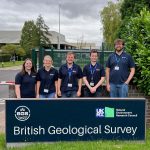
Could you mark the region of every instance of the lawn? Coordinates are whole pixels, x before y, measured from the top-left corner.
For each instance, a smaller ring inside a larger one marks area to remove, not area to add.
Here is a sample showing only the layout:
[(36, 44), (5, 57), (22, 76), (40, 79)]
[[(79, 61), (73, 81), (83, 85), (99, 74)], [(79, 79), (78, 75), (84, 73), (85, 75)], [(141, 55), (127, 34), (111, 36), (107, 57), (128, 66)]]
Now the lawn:
[[(147, 132), (147, 137), (145, 142), (127, 141), (100, 141), (84, 142), (80, 141), (76, 142), (60, 142), (44, 144), (45, 143), (38, 143), (23, 147), (17, 148), (9, 148), (6, 150), (150, 150), (150, 129), (148, 129)], [(0, 150), (4, 150), (6, 149), (5, 144), (5, 138), (4, 134), (1, 134), (0, 137)]]
[(14, 66), (18, 66), (23, 64), (23, 61), (17, 61), (13, 62), (12, 61), (8, 62), (2, 62), (4, 63), (0, 62), (0, 68), (10, 67)]

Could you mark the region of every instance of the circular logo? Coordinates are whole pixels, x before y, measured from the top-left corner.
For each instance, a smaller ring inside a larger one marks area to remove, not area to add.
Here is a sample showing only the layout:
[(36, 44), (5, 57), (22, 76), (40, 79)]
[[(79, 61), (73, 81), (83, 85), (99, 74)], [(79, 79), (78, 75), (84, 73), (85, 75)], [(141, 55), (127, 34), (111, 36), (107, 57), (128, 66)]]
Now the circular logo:
[(16, 108), (15, 112), (15, 116), (17, 120), (22, 121), (27, 121), (25, 120), (29, 119), (30, 115), (30, 109), (28, 107), (24, 106), (20, 106)]

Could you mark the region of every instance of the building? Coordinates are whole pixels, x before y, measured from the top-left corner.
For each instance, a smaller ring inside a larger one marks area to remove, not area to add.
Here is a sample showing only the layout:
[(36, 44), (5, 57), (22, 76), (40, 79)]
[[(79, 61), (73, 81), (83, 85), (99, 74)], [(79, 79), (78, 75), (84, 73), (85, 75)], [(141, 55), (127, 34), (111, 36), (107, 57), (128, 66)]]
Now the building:
[[(21, 31), (0, 31), (0, 47), (7, 44), (18, 44), (20, 43), (21, 35)], [(59, 37), (59, 33), (54, 31), (51, 31), (49, 32), (51, 36), (48, 36), (49, 40), (50, 38), (51, 43), (54, 48), (54, 49), (58, 49), (58, 43)], [(60, 34), (60, 49), (75, 49), (76, 47), (70, 43), (65, 40), (65, 36), (62, 34)]]

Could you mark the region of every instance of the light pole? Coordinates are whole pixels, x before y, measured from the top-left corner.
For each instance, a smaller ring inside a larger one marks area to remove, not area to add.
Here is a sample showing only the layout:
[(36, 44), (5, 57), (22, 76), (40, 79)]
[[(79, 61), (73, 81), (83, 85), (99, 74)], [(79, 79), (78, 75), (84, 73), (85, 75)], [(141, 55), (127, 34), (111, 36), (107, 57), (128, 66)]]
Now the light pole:
[(59, 30), (58, 43), (58, 49), (60, 49), (60, 6), (61, 6), (59, 2)]

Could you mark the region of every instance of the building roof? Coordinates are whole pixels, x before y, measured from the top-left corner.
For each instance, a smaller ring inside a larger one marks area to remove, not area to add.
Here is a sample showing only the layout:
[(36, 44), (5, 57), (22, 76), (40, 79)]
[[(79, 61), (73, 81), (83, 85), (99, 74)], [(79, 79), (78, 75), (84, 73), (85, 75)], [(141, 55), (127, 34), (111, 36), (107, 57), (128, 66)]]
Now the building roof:
[[(0, 31), (0, 43), (6, 43), (11, 44), (9, 43), (14, 44), (20, 43), (21, 35), (21, 31)], [(52, 35), (50, 36), (48, 36), (52, 44), (58, 44), (59, 33), (55, 31), (50, 31), (48, 32)], [(62, 34), (60, 34), (60, 44), (69, 44), (69, 43), (65, 41), (65, 36)]]

